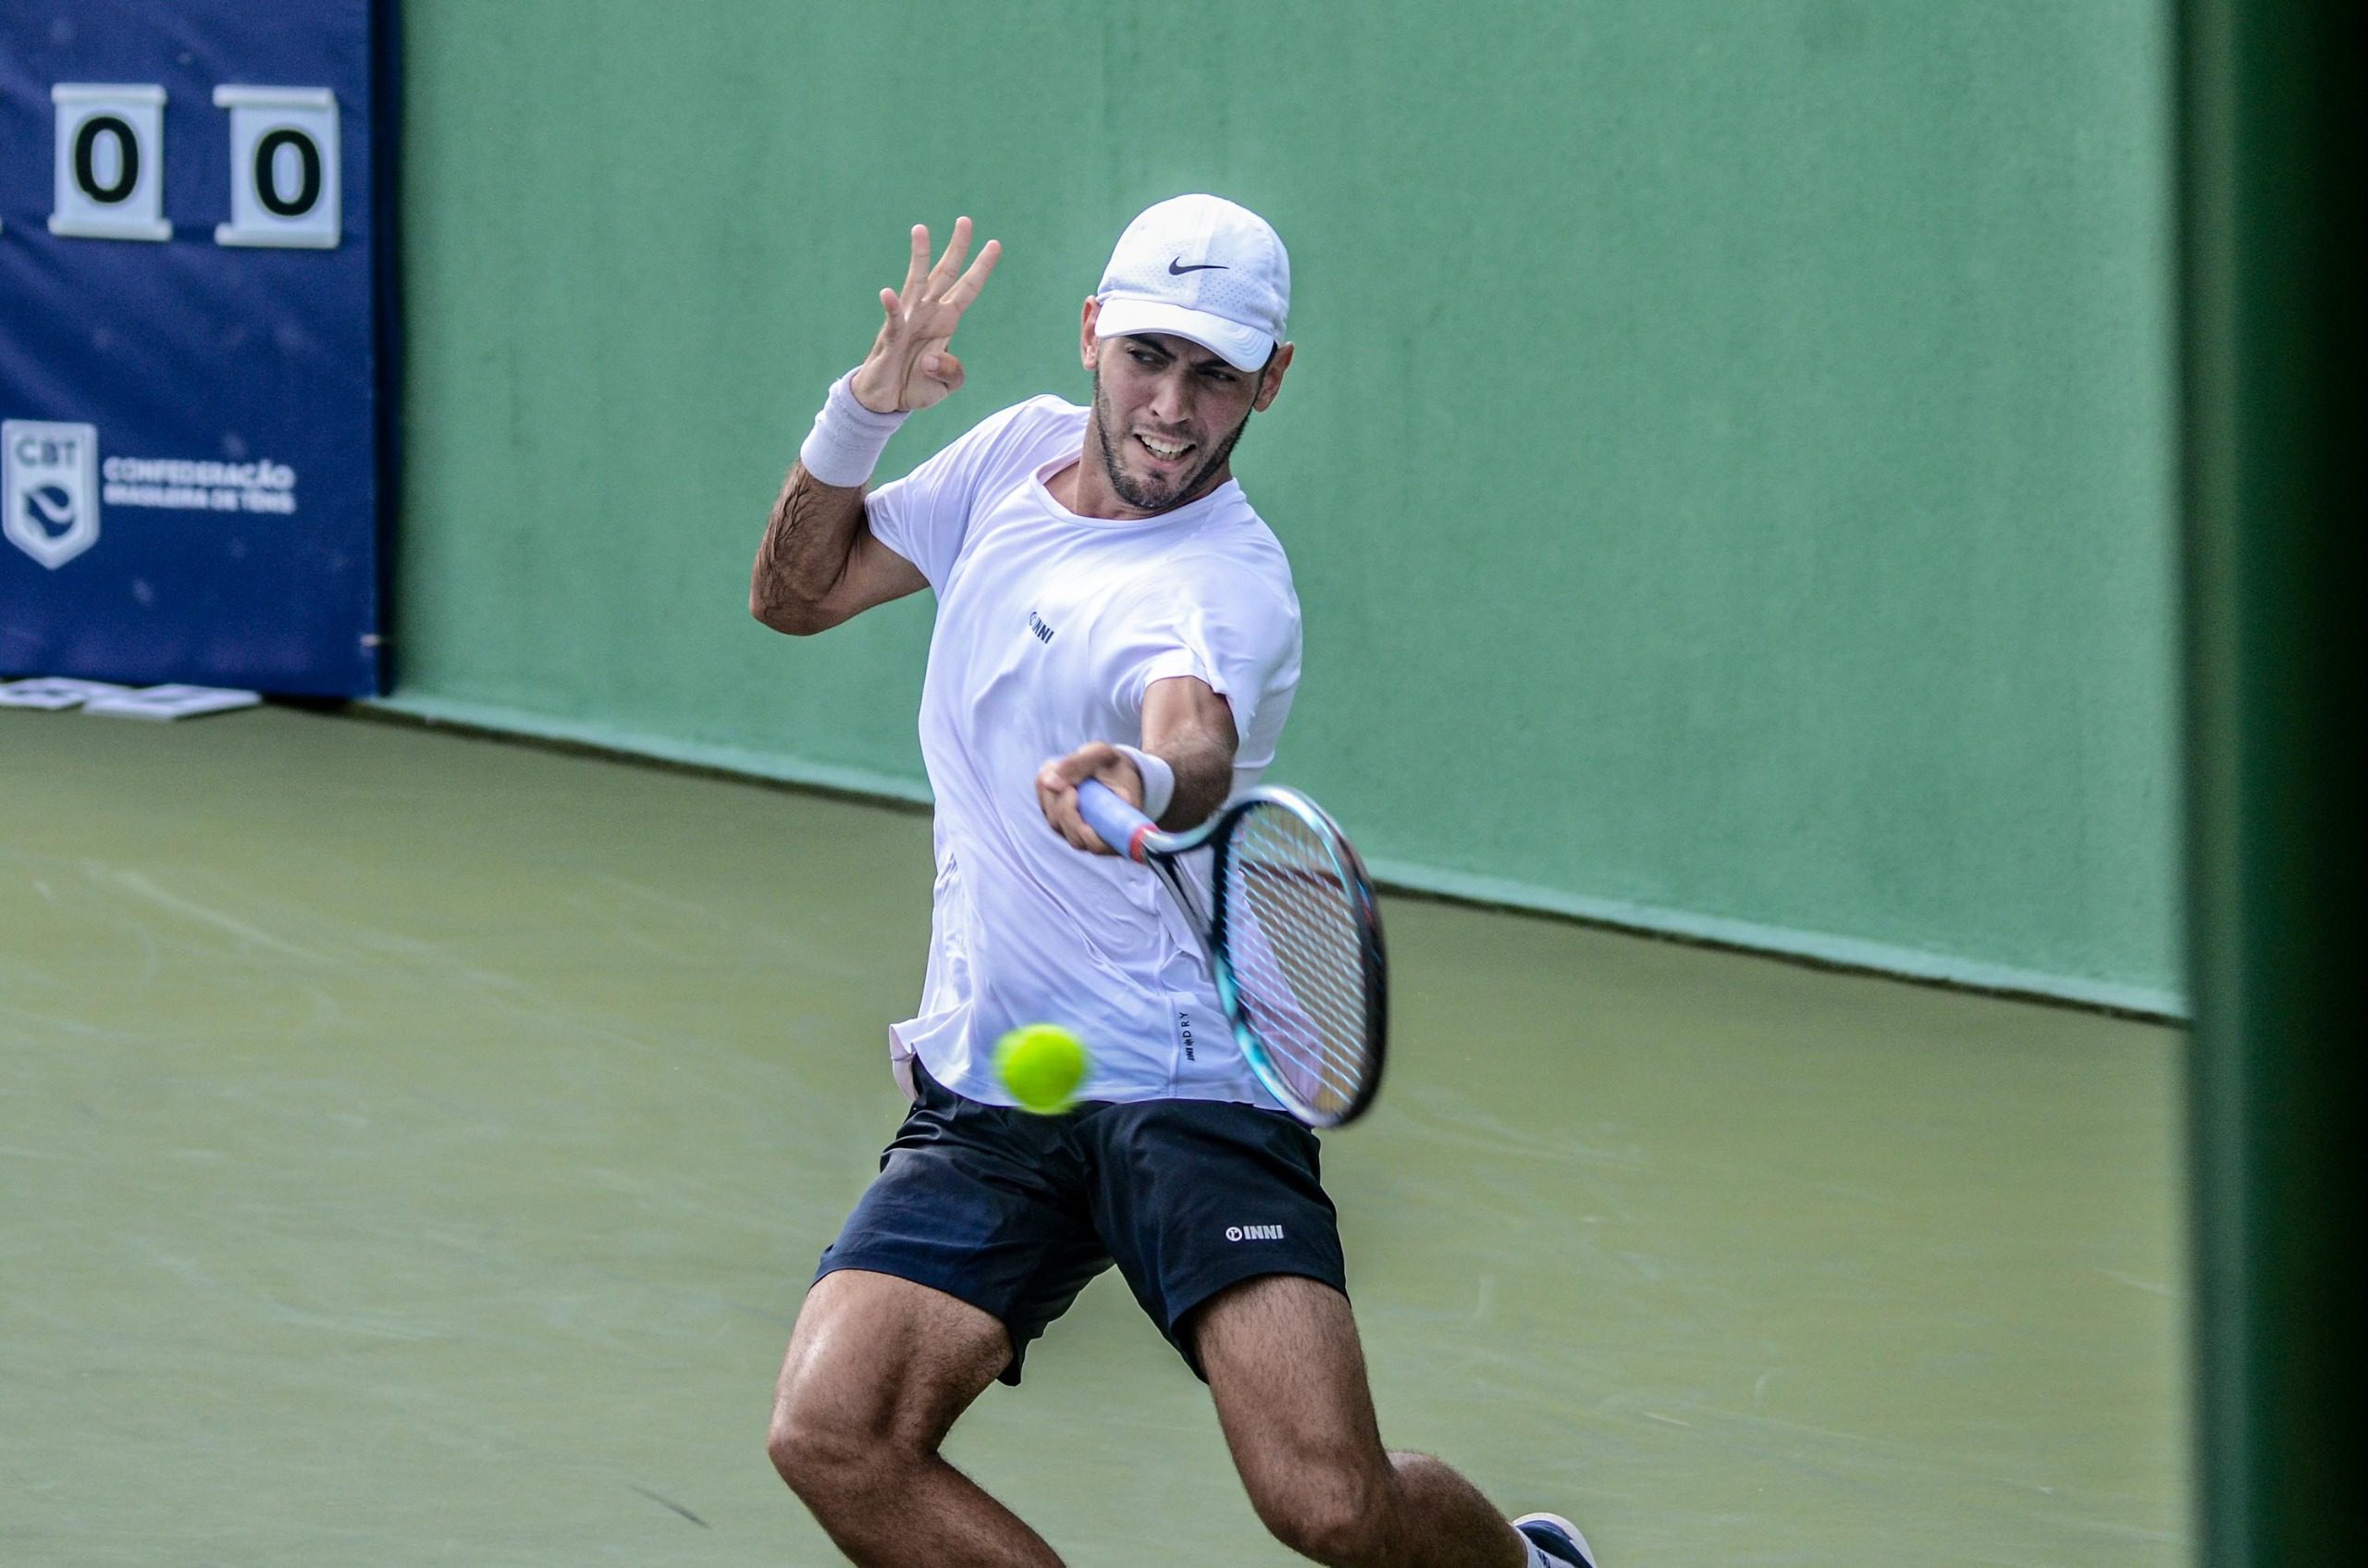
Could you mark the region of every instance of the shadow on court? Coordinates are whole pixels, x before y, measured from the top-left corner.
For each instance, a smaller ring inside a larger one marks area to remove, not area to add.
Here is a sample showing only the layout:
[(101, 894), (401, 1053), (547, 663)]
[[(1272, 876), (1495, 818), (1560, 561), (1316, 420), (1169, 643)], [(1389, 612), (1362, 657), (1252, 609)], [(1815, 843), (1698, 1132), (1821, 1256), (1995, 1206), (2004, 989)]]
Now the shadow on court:
[[(805, 1280), (898, 1116), (882, 1031), (917, 995), (928, 921), (928, 824), (920, 815), (425, 731), (273, 709), (173, 726), (0, 711), (0, 1558), (11, 1563), (825, 1563), (837, 1561), (762, 1455), (770, 1384)], [(1396, 1056), (1381, 1108), (1326, 1145), (1387, 1437), (1449, 1457), (1511, 1512), (1550, 1507), (1581, 1520), (1614, 1568), (1634, 1565), (2168, 1564), (2184, 1561), (2187, 1500), (2176, 1036), (2146, 1024), (1830, 973), (1536, 920), (1391, 899)], [(1203, 1393), (1107, 1276), (1032, 1353), (1023, 1389), (990, 1390), (950, 1450), (1078, 1563), (1279, 1564), (1234, 1484)]]

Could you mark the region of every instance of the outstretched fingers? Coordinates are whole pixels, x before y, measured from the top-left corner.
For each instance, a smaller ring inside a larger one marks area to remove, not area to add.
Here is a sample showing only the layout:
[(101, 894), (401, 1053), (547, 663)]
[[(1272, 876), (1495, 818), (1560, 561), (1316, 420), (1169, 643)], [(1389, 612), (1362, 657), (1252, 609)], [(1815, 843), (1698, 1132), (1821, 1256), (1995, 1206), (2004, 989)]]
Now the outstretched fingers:
[(972, 220), (966, 216), (956, 218), (946, 249), (932, 264), (931, 234), (926, 225), (916, 225), (911, 228), (908, 267), (901, 289), (882, 291), (882, 304), (892, 312), (917, 309), (927, 303), (944, 303), (959, 312), (976, 298), (1002, 255), (999, 241), (989, 241), (965, 271), (974, 231)]
[(931, 237), (926, 225), (914, 225), (910, 231), (910, 251), (907, 270), (902, 287), (895, 291), (901, 301), (909, 302), (916, 298), (916, 290), (930, 272)]
[(944, 294), (944, 302), (957, 310), (964, 309), (977, 298), (986, 280), (993, 273), (1001, 254), (1000, 241), (990, 240), (968, 268)]
[(968, 252), (972, 231), (972, 223), (968, 216), (956, 217), (945, 253), (929, 271), (932, 295), (942, 295), (949, 280), (956, 276)]
[(944, 351), (966, 308), (977, 296), (1000, 256), (1000, 243), (990, 241), (965, 270), (974, 228), (968, 216), (957, 218), (945, 252), (931, 264), (931, 239), (927, 225), (911, 226), (907, 268), (901, 288), (880, 290), (879, 300), (885, 318), (861, 372), (866, 405), (911, 410), (931, 406), (961, 387), (965, 375), (959, 361)]

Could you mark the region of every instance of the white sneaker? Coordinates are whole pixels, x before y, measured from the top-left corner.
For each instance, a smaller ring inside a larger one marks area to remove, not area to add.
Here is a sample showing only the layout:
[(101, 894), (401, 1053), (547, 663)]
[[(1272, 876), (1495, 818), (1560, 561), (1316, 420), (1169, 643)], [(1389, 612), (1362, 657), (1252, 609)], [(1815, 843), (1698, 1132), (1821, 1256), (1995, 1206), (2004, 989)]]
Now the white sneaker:
[(1551, 1562), (1571, 1564), (1572, 1568), (1597, 1568), (1591, 1548), (1578, 1527), (1567, 1519), (1550, 1512), (1532, 1512), (1511, 1521), (1512, 1526)]

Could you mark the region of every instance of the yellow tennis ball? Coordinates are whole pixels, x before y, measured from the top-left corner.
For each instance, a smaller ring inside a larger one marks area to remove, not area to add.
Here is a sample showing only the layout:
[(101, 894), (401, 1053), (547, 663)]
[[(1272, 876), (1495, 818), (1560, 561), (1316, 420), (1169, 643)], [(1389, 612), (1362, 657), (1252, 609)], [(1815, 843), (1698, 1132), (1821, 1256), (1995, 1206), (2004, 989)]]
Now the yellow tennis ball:
[(1057, 1115), (1069, 1109), (1089, 1071), (1089, 1057), (1083, 1043), (1074, 1032), (1054, 1024), (1036, 1023), (1010, 1030), (998, 1040), (993, 1053), (997, 1076), (1023, 1108), (1040, 1115)]

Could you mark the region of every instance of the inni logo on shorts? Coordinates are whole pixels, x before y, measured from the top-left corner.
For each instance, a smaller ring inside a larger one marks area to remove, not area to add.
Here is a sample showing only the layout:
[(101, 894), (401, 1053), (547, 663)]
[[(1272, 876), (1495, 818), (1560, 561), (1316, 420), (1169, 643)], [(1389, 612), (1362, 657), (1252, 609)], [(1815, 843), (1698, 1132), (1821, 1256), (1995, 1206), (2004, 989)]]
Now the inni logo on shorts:
[(1046, 623), (1031, 609), (1028, 614), (1028, 623), (1030, 631), (1041, 642), (1048, 644), (1052, 641), (1055, 634), (1054, 628)]
[(1252, 1225), (1227, 1228), (1225, 1234), (1227, 1241), (1234, 1242), (1248, 1241), (1280, 1241), (1285, 1239), (1284, 1228), (1281, 1225)]

